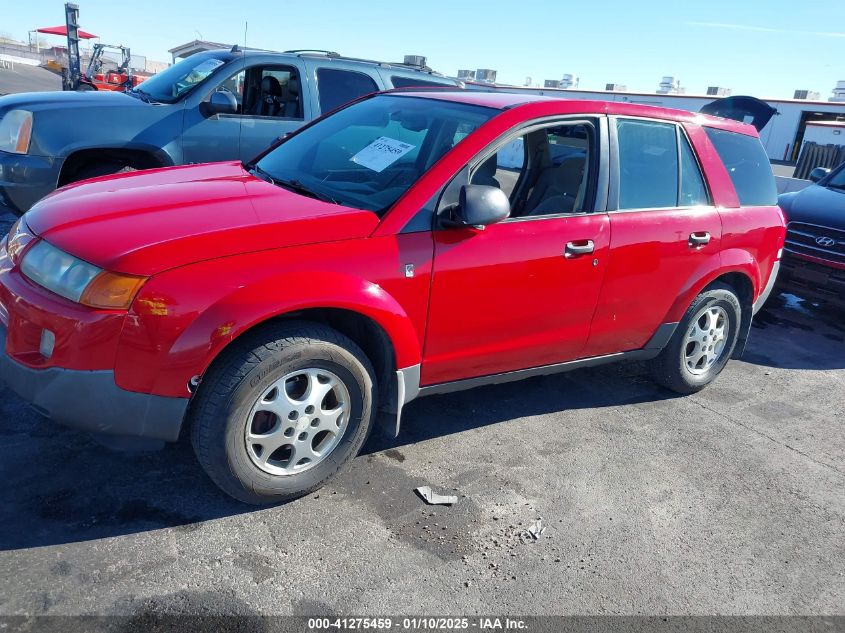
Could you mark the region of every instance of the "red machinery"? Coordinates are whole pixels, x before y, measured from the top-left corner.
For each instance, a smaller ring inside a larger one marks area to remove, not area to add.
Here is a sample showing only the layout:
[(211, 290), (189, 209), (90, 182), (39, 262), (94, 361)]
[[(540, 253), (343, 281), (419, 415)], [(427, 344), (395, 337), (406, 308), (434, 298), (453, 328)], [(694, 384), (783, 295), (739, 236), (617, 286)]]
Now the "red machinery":
[[(108, 90), (117, 91), (131, 89), (149, 77), (133, 73), (130, 67), (131, 53), (129, 48), (119, 45), (111, 45), (98, 43), (93, 45), (93, 53), (89, 61), (88, 67), (85, 73), (81, 75), (76, 90)], [(108, 58), (104, 58), (104, 53), (108, 50), (120, 51), (121, 61), (114, 70), (105, 67), (108, 62)]]
[[(66, 25), (40, 28), (37, 32), (46, 34), (66, 36), (68, 41), (67, 51), (68, 57), (67, 67), (61, 69), (64, 90), (104, 90), (119, 91), (131, 89), (146, 79), (149, 75), (134, 73), (130, 67), (131, 57), (130, 49), (121, 45), (115, 45), (96, 43), (86, 71), (81, 73), (81, 59), (79, 48), (79, 39), (94, 39), (99, 37), (78, 27), (78, 6), (67, 2), (65, 6), (66, 18)], [(103, 54), (108, 50), (119, 51), (120, 62), (111, 60)], [(106, 67), (114, 64), (114, 69)]]

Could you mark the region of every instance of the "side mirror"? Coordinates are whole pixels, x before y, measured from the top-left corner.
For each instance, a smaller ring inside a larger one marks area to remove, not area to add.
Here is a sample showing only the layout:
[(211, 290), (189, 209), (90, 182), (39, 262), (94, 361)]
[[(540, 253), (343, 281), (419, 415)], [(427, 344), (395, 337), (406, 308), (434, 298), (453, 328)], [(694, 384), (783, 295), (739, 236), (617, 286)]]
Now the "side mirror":
[(815, 167), (809, 174), (809, 180), (813, 182), (817, 182), (827, 176), (831, 171), (830, 169), (822, 167)]
[(238, 103), (235, 97), (231, 92), (224, 90), (213, 92), (208, 101), (202, 104), (203, 113), (207, 116), (212, 116), (218, 114), (237, 114)]
[(511, 211), (509, 199), (501, 189), (494, 186), (469, 184), (460, 188), (459, 203), (452, 207), (453, 220), (447, 220), (443, 222), (444, 226), (469, 226), (480, 229), (508, 218)]

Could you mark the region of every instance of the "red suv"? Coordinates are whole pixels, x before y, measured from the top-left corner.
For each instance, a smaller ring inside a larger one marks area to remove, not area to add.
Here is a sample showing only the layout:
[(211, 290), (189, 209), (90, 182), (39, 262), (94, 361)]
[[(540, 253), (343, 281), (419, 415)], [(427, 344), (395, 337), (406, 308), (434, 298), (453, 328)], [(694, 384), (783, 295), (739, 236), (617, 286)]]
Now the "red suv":
[(734, 121), (632, 104), (550, 99), (522, 95), (418, 90), (370, 95), (299, 130), (249, 164), (234, 162), (177, 167), (95, 179), (65, 187), (42, 200), (14, 226), (0, 253), (1, 377), (50, 419), (101, 434), (172, 441), (189, 432), (199, 461), (214, 481), (236, 499), (261, 504), (316, 490), (356, 455), (377, 418), (397, 433), (402, 406), (417, 397), (625, 359), (648, 359), (660, 384), (686, 394), (705, 387), (743, 349), (754, 310), (762, 304), (775, 281), (785, 230), (769, 163), (753, 127)]

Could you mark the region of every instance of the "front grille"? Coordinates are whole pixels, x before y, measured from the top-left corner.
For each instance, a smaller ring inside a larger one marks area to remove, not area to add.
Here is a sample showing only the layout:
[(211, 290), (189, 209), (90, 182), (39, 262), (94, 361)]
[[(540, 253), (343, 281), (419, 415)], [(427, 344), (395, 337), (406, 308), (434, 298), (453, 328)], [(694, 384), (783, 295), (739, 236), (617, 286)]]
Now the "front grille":
[(785, 250), (806, 255), (845, 264), (845, 231), (838, 229), (800, 222), (790, 222), (787, 227)]

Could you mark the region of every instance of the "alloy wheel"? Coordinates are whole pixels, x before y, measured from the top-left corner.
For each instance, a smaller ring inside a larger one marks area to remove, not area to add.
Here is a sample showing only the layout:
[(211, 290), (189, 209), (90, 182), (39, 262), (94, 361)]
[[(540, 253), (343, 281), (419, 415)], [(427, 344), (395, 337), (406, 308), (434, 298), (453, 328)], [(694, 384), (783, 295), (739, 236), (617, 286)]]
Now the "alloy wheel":
[(348, 425), (350, 405), (349, 391), (341, 379), (333, 372), (320, 368), (306, 368), (289, 373), (266, 388), (253, 406), (246, 421), (244, 438), (250, 459), (260, 469), (272, 475), (292, 475), (312, 468), (327, 458), (340, 441)]
[(700, 375), (705, 373), (720, 360), (725, 350), (728, 339), (730, 323), (726, 309), (716, 305), (712, 305), (705, 308), (696, 316), (687, 332), (683, 348), (684, 362), (688, 371), (695, 375)]

